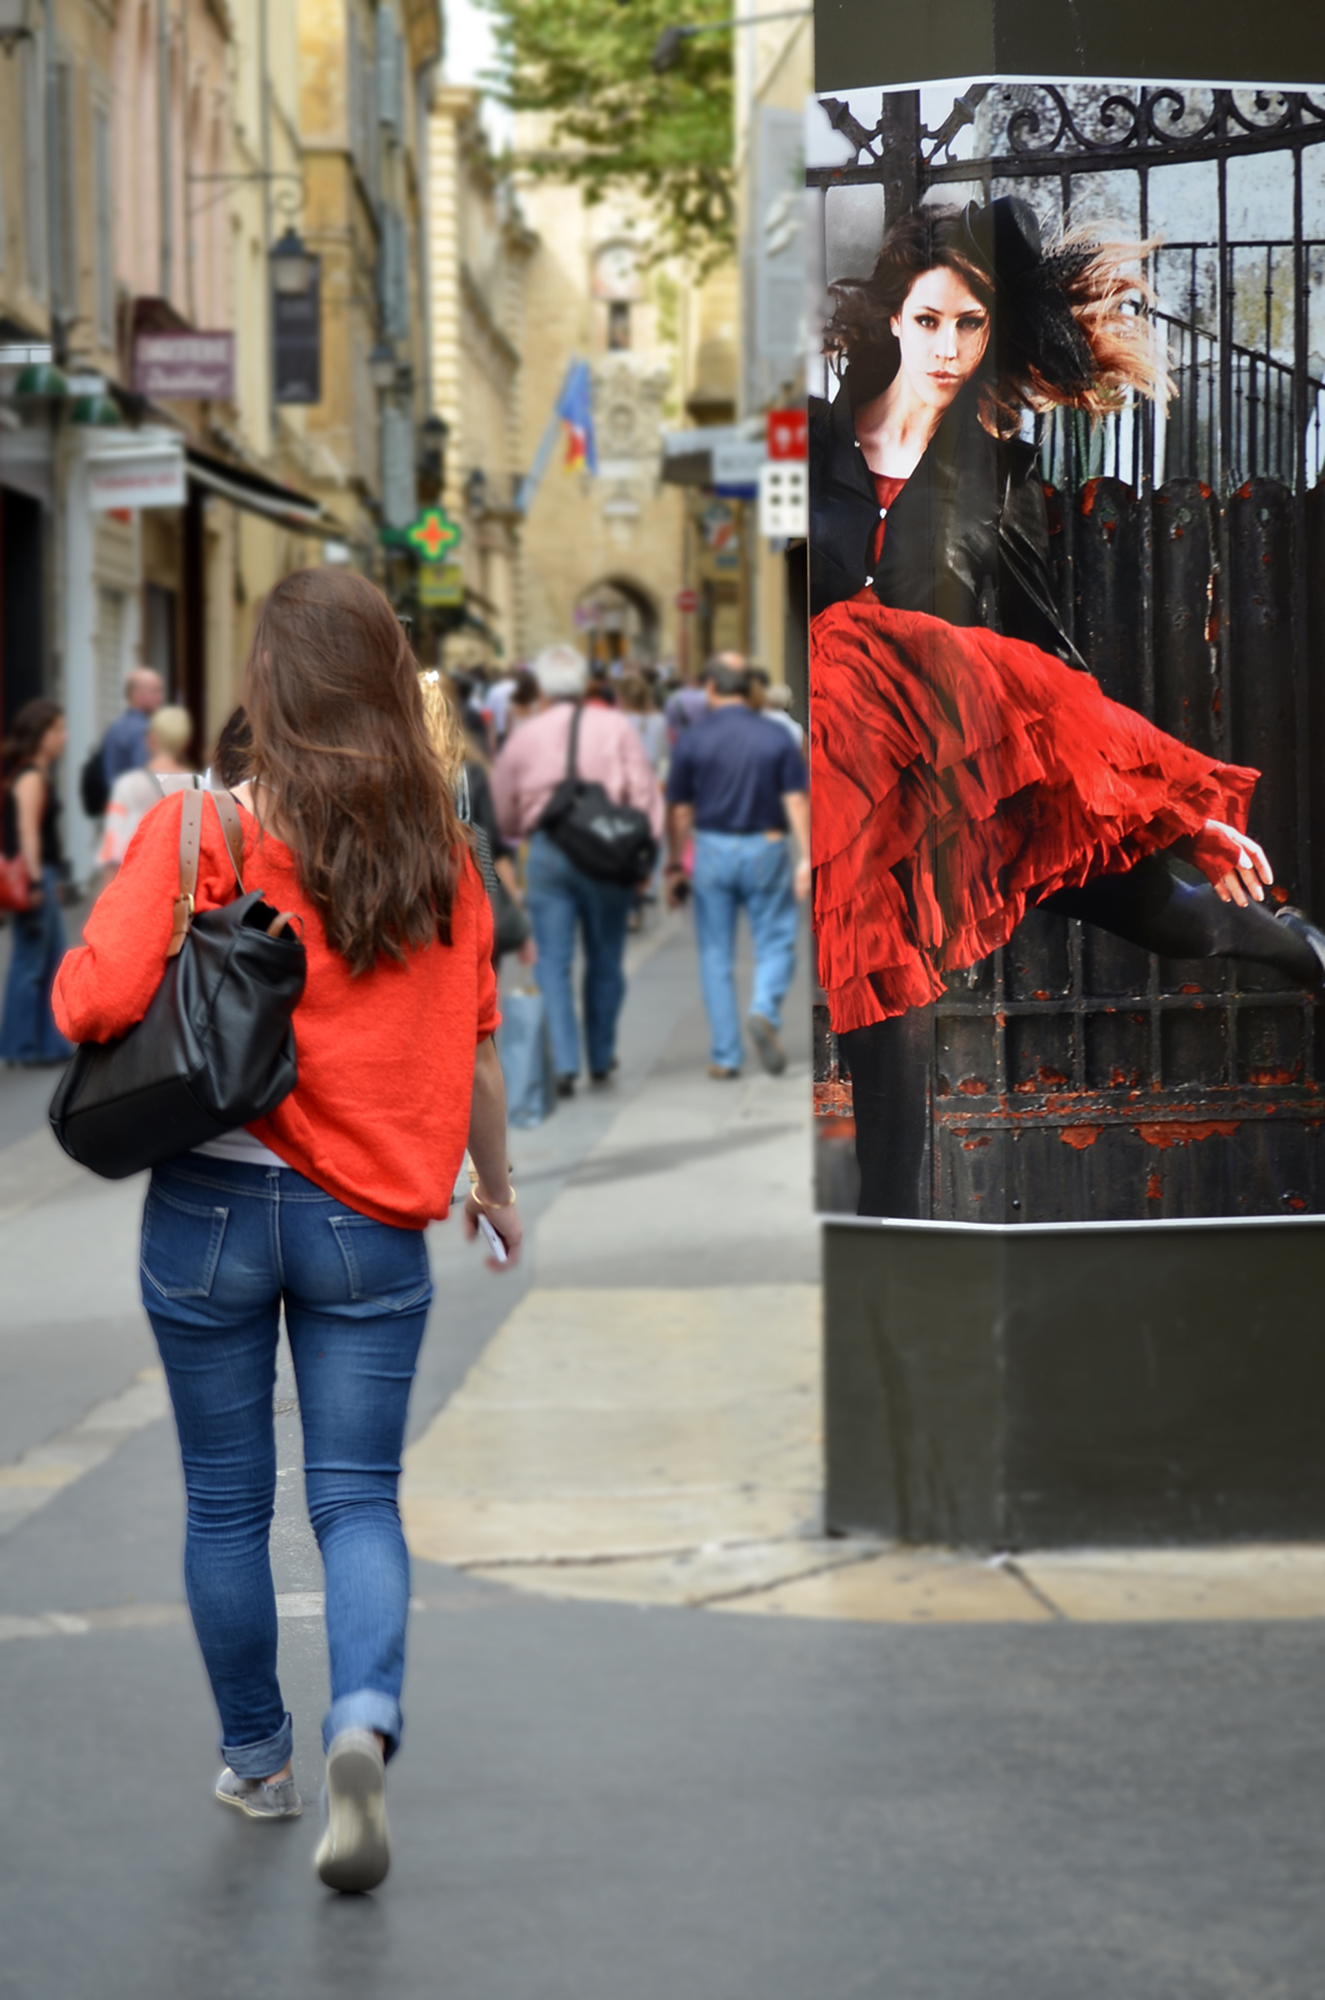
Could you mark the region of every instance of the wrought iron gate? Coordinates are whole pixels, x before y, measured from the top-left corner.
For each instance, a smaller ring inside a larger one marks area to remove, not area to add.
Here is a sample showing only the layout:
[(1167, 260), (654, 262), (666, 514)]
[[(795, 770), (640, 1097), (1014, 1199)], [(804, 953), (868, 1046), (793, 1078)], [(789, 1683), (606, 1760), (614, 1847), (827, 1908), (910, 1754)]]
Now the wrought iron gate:
[[(1058, 411), (1039, 432), (1064, 623), (1107, 691), (1190, 744), (1262, 771), (1250, 828), (1275, 862), (1278, 899), (1325, 911), (1325, 152), (1325, 103), (1306, 93), (1022, 84), (972, 87), (933, 130), (922, 124), (920, 93), (888, 93), (872, 131), (844, 103), (824, 99), (831, 121), (855, 149), (854, 164), (810, 172), (814, 186), (882, 183), (888, 217), (932, 189), (960, 198), (1020, 192), (1070, 224), (1118, 205), (1148, 238), (1166, 168), (1206, 169), (1214, 227), (1164, 239), (1151, 261), (1157, 337), (1165, 340), (1177, 393), (1165, 411), (1139, 399), (1098, 424)], [(1325, 1033), (1311, 999), (1247, 963), (1160, 961), (1095, 928), (1032, 911), (1003, 951), (950, 983), (934, 1014), (932, 1214), (943, 1219), (1013, 1221), (1325, 1211)], [(822, 1206), (848, 1206), (842, 1162), (850, 1131), (850, 1090), (823, 1014), (815, 1032)], [(1241, 162), (1267, 156), (1261, 179), (1279, 196), (1280, 226), (1258, 232)]]

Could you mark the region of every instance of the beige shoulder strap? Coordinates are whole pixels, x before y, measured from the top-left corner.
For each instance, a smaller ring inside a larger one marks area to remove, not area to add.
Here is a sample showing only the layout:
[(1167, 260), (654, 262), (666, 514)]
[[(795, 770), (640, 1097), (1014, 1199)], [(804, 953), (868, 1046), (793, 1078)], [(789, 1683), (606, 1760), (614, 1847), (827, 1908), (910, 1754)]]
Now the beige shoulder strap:
[(174, 900), (172, 932), (167, 954), (168, 959), (178, 955), (191, 926), (197, 882), (202, 816), (202, 794), (193, 790), (182, 792), (179, 853), (179, 896)]
[(244, 894), (242, 871), (244, 851), (244, 836), (237, 806), (232, 794), (227, 790), (215, 790), (210, 793), (216, 808), (226, 841), (239, 893)]
[[(191, 788), (183, 792), (180, 831), (180, 892), (173, 905), (172, 933), (167, 953), (168, 958), (178, 955), (192, 923), (198, 875), (204, 792)], [(212, 796), (223, 831), (239, 894), (243, 894), (242, 864), (244, 843), (242, 826), (234, 800), (228, 792), (212, 792)]]

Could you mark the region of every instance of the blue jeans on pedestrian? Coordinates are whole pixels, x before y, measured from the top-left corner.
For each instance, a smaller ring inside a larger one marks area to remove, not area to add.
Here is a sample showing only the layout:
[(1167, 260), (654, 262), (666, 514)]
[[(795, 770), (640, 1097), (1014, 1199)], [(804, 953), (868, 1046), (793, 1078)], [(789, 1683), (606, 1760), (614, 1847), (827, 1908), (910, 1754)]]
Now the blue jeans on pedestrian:
[(58, 878), (55, 869), (47, 866), (42, 873), (44, 899), (39, 909), (11, 917), (12, 949), (0, 1028), (0, 1060), (16, 1063), (56, 1062), (73, 1054), (72, 1047), (56, 1027), (51, 1005), (51, 990), (67, 944), (58, 899)]
[(712, 1064), (728, 1069), (740, 1069), (744, 1054), (734, 969), (738, 912), (744, 906), (750, 926), (754, 955), (754, 977), (749, 1013), (761, 1015), (776, 1028), (781, 1026), (781, 1006), (794, 976), (798, 919), (789, 841), (760, 835), (697, 831), (694, 838), (693, 896), (702, 993), (710, 1027)]
[(627, 924), (635, 894), (630, 887), (592, 878), (576, 867), (546, 835), (536, 831), (529, 845), (526, 869), (526, 901), (537, 945), (537, 980), (545, 1002), (557, 1076), (577, 1076), (580, 1069), (580, 1046), (572, 984), (577, 925), (582, 933), (584, 954), (583, 996), (584, 1034), (590, 1072), (597, 1077), (609, 1072), (615, 1053), (617, 1022), (625, 994), (624, 958)]
[(396, 1499), (408, 1399), (432, 1292), (424, 1233), (380, 1223), (333, 1199), (295, 1171), (189, 1154), (153, 1171), (142, 1223), (142, 1296), (165, 1367), (179, 1435), (187, 1495), (185, 1578), (190, 1612), (220, 1715), (222, 1755), (238, 1776), (267, 1777), (291, 1755), (292, 1728), (277, 1678), (277, 1611), (268, 1549), (276, 1486), (273, 1393), (281, 1304), (298, 1387), (308, 1509), (324, 1565), (332, 1703), (323, 1726), (324, 1746), (350, 1726), (381, 1732), (391, 1755), (399, 1740), (410, 1569)]

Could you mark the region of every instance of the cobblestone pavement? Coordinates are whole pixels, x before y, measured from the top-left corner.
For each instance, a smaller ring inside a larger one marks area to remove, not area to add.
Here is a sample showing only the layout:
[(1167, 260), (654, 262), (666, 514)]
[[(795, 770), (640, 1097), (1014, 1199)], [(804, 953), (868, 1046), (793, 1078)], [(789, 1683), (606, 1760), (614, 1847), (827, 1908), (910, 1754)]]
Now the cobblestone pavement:
[[(42, 1126), (50, 1079), (0, 1073), (0, 1994), (65, 1999), (343, 1995), (495, 2000), (1178, 2000), (1315, 2000), (1321, 1957), (1321, 1662), (1325, 1561), (1320, 1551), (1079, 1552), (1000, 1563), (822, 1539), (818, 1522), (817, 1252), (809, 1205), (805, 992), (800, 995), (788, 1077), (710, 1083), (689, 929), (674, 919), (637, 943), (617, 1088), (583, 1095), (512, 1147), (534, 1243), (520, 1272), (494, 1280), (448, 1226), (431, 1232), (437, 1300), (414, 1401), (404, 1500), (416, 1566), (405, 1746), (391, 1773), (394, 1872), (375, 1898), (333, 1899), (310, 1876), (316, 1821), (259, 1827), (213, 1805), (215, 1721), (180, 1598), (181, 1487), (162, 1383), (136, 1294), (137, 1184), (94, 1183), (56, 1153)], [(311, 1796), (325, 1680), (319, 1569), (299, 1494), (297, 1405), (286, 1365), (275, 1397), (282, 1470), (275, 1544), (285, 1686), (297, 1721), (296, 1774)]]

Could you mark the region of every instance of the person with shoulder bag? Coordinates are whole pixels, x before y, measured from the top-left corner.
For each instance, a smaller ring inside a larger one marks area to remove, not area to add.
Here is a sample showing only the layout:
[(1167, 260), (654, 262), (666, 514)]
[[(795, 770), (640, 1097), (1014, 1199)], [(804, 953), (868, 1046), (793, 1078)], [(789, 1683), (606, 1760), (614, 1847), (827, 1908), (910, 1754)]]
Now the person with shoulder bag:
[[(498, 1022), (489, 903), (429, 736), (413, 655), (386, 599), (361, 576), (329, 568), (292, 574), (274, 588), (259, 619), (245, 679), (247, 779), (230, 799), (191, 791), (169, 796), (148, 812), (55, 984), (56, 1018), (113, 1076), (157, 1020), (192, 935), (216, 940), (233, 910), (232, 959), (248, 917), (261, 944), (301, 931), (306, 962), (294, 976), (293, 1061), (272, 1109), (153, 1167), (142, 1224), (141, 1287), (175, 1407), (188, 1500), (185, 1570), (189, 1607), (222, 1724), (218, 1799), (260, 1820), (290, 1818), (302, 1810), (292, 1775), (293, 1726), (277, 1678), (277, 1620), (269, 1551), (276, 1478), (272, 1401), (282, 1308), (299, 1391), (308, 1509), (325, 1568), (331, 1705), (324, 1722), (326, 1826), (315, 1857), (320, 1879), (342, 1892), (373, 1889), (389, 1868), (383, 1768), (399, 1745), (409, 1569), (396, 1498), (410, 1386), (432, 1296), (424, 1229), (446, 1215), (467, 1144), (479, 1178), (463, 1210), (469, 1239), (484, 1216), (514, 1264), (522, 1235), (507, 1165), (504, 1095), (491, 1037)], [(245, 996), (226, 989), (236, 1021)]]
[(577, 929), (584, 951), (584, 1037), (591, 1079), (604, 1084), (616, 1065), (616, 1032), (625, 992), (624, 955), (628, 921), (639, 889), (650, 878), (664, 825), (660, 789), (639, 738), (627, 717), (599, 703), (584, 704), (588, 665), (576, 648), (558, 644), (542, 651), (532, 666), (541, 692), (541, 713), (509, 736), (492, 769), (493, 798), (502, 834), (510, 841), (527, 840), (526, 899), (538, 950), (538, 982), (546, 1002), (559, 1095), (573, 1096), (582, 1061), (572, 984)]
[(14, 935), (0, 1026), (0, 1056), (10, 1067), (36, 1067), (64, 1063), (73, 1051), (58, 1029), (51, 1007), (52, 985), (66, 946), (58, 894), (63, 862), (58, 823), (60, 808), (53, 784), (53, 769), (65, 751), (67, 732), (63, 709), (53, 701), (38, 697), (17, 710), (5, 748), (0, 871), (0, 908), (12, 911)]

